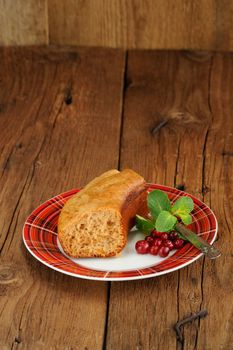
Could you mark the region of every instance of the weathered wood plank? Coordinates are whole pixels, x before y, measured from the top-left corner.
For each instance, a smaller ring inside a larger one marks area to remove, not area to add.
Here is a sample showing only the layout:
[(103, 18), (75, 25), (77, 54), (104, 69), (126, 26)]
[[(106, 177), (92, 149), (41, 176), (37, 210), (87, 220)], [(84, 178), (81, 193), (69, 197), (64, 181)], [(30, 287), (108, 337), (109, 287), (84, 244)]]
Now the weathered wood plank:
[(50, 43), (55, 44), (65, 44), (95, 46), (102, 46), (151, 49), (192, 49), (233, 50), (233, 38), (232, 23), (233, 5), (231, 1), (204, 0), (200, 1), (176, 0), (175, 5), (173, 0), (113, 0), (109, 1), (99, 0), (74, 0), (48, 0), (49, 33)]
[(78, 50), (48, 49), (1, 49), (0, 82), (1, 86), (0, 93), (0, 127), (3, 132), (0, 144), (2, 151), (1, 163), (0, 196), (1, 226), (0, 308), (1, 317), (0, 344), (1, 349), (19, 348), (24, 349), (101, 349), (104, 337), (107, 297), (107, 284), (76, 279), (52, 271), (38, 262), (29, 255), (22, 243), (21, 232), (24, 221), (29, 213), (44, 200), (58, 193), (84, 184), (99, 173), (118, 165), (119, 142), (122, 101), (122, 86), (125, 60), (123, 51), (82, 49)]
[(25, 0), (22, 7), (21, 0), (0, 1), (0, 45), (36, 45), (52, 43), (65, 45), (69, 44), (95, 46), (138, 48), (200, 49), (233, 50), (232, 24), (233, 4), (228, 1), (206, 0), (193, 2), (181, 0), (177, 0), (175, 6), (172, 0), (136, 0), (113, 0), (109, 1), (97, 0), (62, 0), (58, 1), (52, 0)]
[[(233, 56), (229, 55), (227, 59), (222, 55), (212, 56), (210, 54), (161, 52), (131, 51), (128, 57), (123, 126), (123, 134), (121, 154), (121, 167), (131, 167), (143, 175), (150, 182), (184, 186), (187, 191), (209, 202), (217, 214), (220, 224), (221, 246), (223, 257), (216, 261), (205, 261), (201, 259), (184, 269), (155, 279), (123, 283), (113, 283), (111, 289), (107, 341), (108, 349), (196, 349), (228, 349), (232, 341), (229, 329), (231, 325), (232, 307), (230, 301), (232, 289), (232, 282), (229, 277), (229, 273), (232, 269), (230, 239), (230, 207), (226, 204), (233, 194), (230, 188), (231, 163), (225, 160), (223, 172), (223, 159), (229, 159), (232, 149), (232, 133), (230, 123), (232, 116), (232, 108), (230, 100), (232, 85)], [(184, 345), (177, 344), (172, 326), (178, 320), (202, 308), (207, 308), (211, 314), (205, 320), (186, 326), (184, 332)], [(157, 134), (152, 135), (150, 130), (164, 118), (169, 121)], [(227, 133), (225, 150), (227, 155), (223, 157), (224, 133)], [(220, 296), (227, 301), (220, 303)], [(227, 190), (229, 195), (223, 199)], [(219, 193), (219, 180), (221, 188)], [(209, 191), (206, 196), (207, 187)]]
[(0, 45), (6, 45), (4, 46), (15, 45), (35, 45), (48, 44), (48, 17), (47, 0), (24, 0), (23, 2), (19, 0), (10, 0), (4, 1), (0, 1)]
[[(233, 224), (232, 214), (233, 206), (232, 202), (233, 196), (233, 119), (233, 101), (232, 97), (233, 85), (233, 54), (218, 55), (218, 54), (213, 57), (211, 73), (209, 103), (211, 111), (212, 122), (208, 131), (205, 153), (205, 170), (204, 174), (205, 190), (204, 200), (212, 207), (216, 214), (219, 221), (219, 230), (218, 245), (223, 253), (221, 260), (212, 262), (206, 260), (203, 270), (202, 297), (202, 305), (208, 309), (210, 317), (200, 324), (200, 333), (197, 340), (197, 348), (210, 350), (213, 349), (220, 349), (227, 350), (233, 348), (233, 304), (232, 300), (233, 288), (233, 284), (231, 276), (233, 268), (232, 258), (233, 254), (232, 242)], [(200, 336), (202, 334), (206, 336)]]
[(22, 7), (21, 0), (0, 1), (0, 45), (36, 45), (52, 43), (65, 45), (69, 44), (78, 45), (138, 48), (200, 49), (233, 50), (233, 39), (232, 24), (233, 4), (228, 1), (206, 0), (193, 2), (181, 0), (177, 0), (175, 6), (172, 0), (136, 0), (113, 0), (109, 1), (97, 0), (62, 0), (58, 1), (52, 0), (25, 0)]

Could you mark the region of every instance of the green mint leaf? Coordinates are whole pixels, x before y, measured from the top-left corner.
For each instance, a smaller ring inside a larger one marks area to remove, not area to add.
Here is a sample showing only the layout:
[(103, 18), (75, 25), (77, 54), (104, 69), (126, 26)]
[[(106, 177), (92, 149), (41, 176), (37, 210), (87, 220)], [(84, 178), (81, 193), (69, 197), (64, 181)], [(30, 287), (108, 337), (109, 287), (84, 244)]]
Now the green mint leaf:
[(172, 230), (177, 222), (177, 218), (167, 211), (161, 211), (156, 220), (155, 227), (157, 231), (162, 232), (166, 232)]
[(193, 210), (194, 206), (193, 200), (189, 197), (181, 197), (176, 201), (172, 207), (171, 211), (173, 215), (181, 217), (181, 215), (186, 215), (190, 213)]
[(138, 230), (144, 233), (148, 233), (152, 231), (154, 229), (154, 225), (151, 221), (144, 218), (138, 215), (136, 215), (136, 226)]
[(179, 215), (182, 221), (185, 225), (187, 225), (191, 224), (192, 220), (192, 219), (191, 215), (187, 213), (188, 214), (181, 214)]
[(148, 200), (147, 198), (148, 206), (148, 207), (154, 220), (158, 217), (161, 211), (170, 211), (171, 209), (171, 204), (167, 194), (160, 190), (154, 190), (148, 194)]

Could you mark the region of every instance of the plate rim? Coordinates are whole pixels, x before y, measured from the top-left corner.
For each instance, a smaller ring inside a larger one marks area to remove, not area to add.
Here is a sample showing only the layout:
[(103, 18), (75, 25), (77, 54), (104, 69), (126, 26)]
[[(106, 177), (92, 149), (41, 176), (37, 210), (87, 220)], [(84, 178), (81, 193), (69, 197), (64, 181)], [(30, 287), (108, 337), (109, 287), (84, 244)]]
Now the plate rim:
[[(70, 272), (59, 268), (50, 264), (43, 260), (34, 253), (30, 248), (27, 243), (24, 234), (26, 224), (27, 226), (27, 221), (34, 211), (56, 197), (61, 196), (70, 192), (75, 191), (81, 190), (77, 188), (74, 188), (58, 194), (48, 199), (37, 206), (27, 217), (24, 223), (22, 231), (22, 235), (24, 244), (27, 250), (33, 257), (44, 265), (48, 267), (53, 270), (72, 277), (79, 278), (87, 280), (102, 281), (127, 281), (144, 279), (151, 278), (171, 273), (178, 270), (183, 268), (191, 264), (198, 259), (204, 255), (201, 251), (197, 256), (196, 256), (178, 266), (165, 270), (143, 275), (122, 277), (99, 277), (83, 275), (76, 273)], [(210, 244), (213, 244), (217, 236), (218, 232), (218, 222), (216, 217), (214, 213), (210, 207), (198, 198), (191, 194), (182, 190), (180, 190), (174, 187), (155, 183), (147, 183), (147, 187), (156, 186), (160, 186), (169, 189), (173, 190), (177, 190), (179, 193), (183, 193), (196, 199), (207, 208), (208, 208), (213, 216), (216, 226), (215, 231), (213, 237), (210, 241)]]

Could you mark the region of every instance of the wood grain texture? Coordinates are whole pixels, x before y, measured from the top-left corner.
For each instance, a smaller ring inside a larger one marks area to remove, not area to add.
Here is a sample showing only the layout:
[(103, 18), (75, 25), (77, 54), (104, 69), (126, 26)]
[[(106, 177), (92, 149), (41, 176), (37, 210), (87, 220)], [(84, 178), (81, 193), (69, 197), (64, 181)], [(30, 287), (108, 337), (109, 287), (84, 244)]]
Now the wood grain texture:
[(63, 0), (59, 1), (53, 0), (48, 0), (49, 26), (49, 41), (53, 44), (64, 44), (96, 46), (102, 46), (151, 49), (152, 48), (222, 50), (233, 50), (233, 4), (231, 1), (207, 0), (198, 1), (180, 0), (175, 1), (171, 0), (110, 0)]
[[(230, 233), (232, 229), (232, 220), (230, 216), (232, 192), (232, 149), (233, 145), (232, 104), (230, 98), (232, 89), (233, 65), (233, 55), (216, 55), (186, 52), (182, 53), (138, 51), (130, 51), (128, 55), (125, 88), (124, 110), (121, 155), (121, 167), (131, 167), (143, 175), (150, 182), (155, 182), (173, 186), (182, 185), (189, 192), (206, 201), (214, 209), (219, 221), (219, 238), (218, 245), (224, 254), (219, 260), (213, 261), (200, 259), (185, 269), (154, 279), (124, 283), (111, 283), (107, 338), (107, 349), (174, 349), (181, 350), (197, 349), (201, 350), (230, 349), (233, 342), (231, 329), (233, 312), (232, 299), (233, 282), (229, 275), (232, 270), (232, 249)], [(204, 320), (184, 326), (184, 344), (177, 343), (173, 326), (177, 321), (201, 309), (207, 309), (210, 315)], [(151, 135), (151, 129), (164, 118), (169, 121), (156, 135)]]
[(18, 45), (51, 44), (97, 46), (152, 49), (151, 48), (222, 50), (233, 50), (233, 2), (226, 0), (203, 0), (199, 1), (179, 0), (175, 2), (171, 0), (82, 0), (25, 0), (22, 5), (21, 0), (0, 0), (0, 45)]
[[(232, 233), (233, 163), (233, 103), (232, 99), (233, 79), (233, 54), (215, 54), (199, 52), (183, 52), (129, 51), (127, 58), (121, 50), (60, 48), (6, 48), (0, 50), (0, 127), (2, 131), (0, 145), (1, 155), (0, 191), (1, 232), (0, 236), (0, 348), (5, 350), (12, 349), (125, 349), (230, 350), (233, 344), (232, 329), (233, 308), (232, 303)], [(142, 174), (149, 181), (175, 186), (181, 185), (211, 206), (216, 214), (219, 224), (219, 235), (217, 244), (223, 254), (217, 261), (210, 261), (202, 258), (184, 269), (158, 278), (139, 281), (104, 283), (75, 279), (50, 270), (31, 257), (24, 248), (21, 237), (22, 226), (28, 214), (43, 201), (58, 193), (86, 183), (93, 177), (119, 164), (121, 168), (130, 167)], [(172, 327), (176, 321), (200, 309), (208, 309), (209, 315), (203, 320), (184, 326), (184, 344), (178, 344)], [(151, 130), (164, 118), (169, 122), (157, 133), (152, 135)]]
[(47, 0), (24, 0), (23, 2), (20, 0), (0, 0), (0, 45), (33, 45), (48, 44), (48, 29), (47, 6)]
[(205, 323), (200, 323), (200, 334), (207, 334), (211, 328), (211, 337), (198, 336), (197, 345), (199, 349), (222, 349), (227, 350), (232, 348), (233, 344), (233, 305), (232, 301), (233, 289), (233, 283), (231, 278), (229, 278), (233, 269), (232, 259), (233, 255), (232, 239), (233, 227), (232, 209), (233, 187), (233, 113), (232, 115), (233, 106), (232, 94), (233, 88), (233, 54), (227, 54), (225, 55), (215, 55), (212, 60), (210, 79), (210, 89), (209, 102), (211, 113), (211, 122), (206, 136), (204, 181), (205, 185), (204, 200), (214, 209), (219, 221), (219, 229), (218, 246), (224, 253), (220, 261), (213, 264), (206, 260), (202, 273), (203, 277), (202, 290), (202, 304), (209, 310), (210, 316)]
[(110, 168), (118, 166), (119, 143), (122, 102), (122, 90), (125, 59), (122, 51), (82, 49), (78, 50), (54, 49), (5, 49), (0, 50), (1, 63), (0, 68), (0, 127), (3, 132), (0, 143), (1, 154), (0, 203), (1, 218), (0, 311), (0, 349), (102, 349), (104, 336), (107, 301), (107, 284), (75, 279), (53, 271), (42, 265), (30, 256), (23, 245), (21, 233), (24, 221), (33, 209), (48, 198), (63, 191), (83, 185), (95, 176)]

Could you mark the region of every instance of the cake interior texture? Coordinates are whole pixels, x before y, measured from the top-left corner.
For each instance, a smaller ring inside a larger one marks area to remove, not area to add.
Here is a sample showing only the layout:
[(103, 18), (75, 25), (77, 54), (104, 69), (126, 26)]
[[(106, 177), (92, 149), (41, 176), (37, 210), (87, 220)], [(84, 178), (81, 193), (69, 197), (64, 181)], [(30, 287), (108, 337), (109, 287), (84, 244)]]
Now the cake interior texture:
[(79, 222), (67, 228), (65, 234), (64, 233), (63, 245), (70, 254), (72, 256), (86, 257), (90, 256), (94, 257), (103, 256), (111, 256), (121, 251), (123, 245), (125, 245), (125, 238), (122, 231), (121, 220), (121, 216), (114, 210), (101, 208), (101, 209), (85, 214), (80, 218)]

